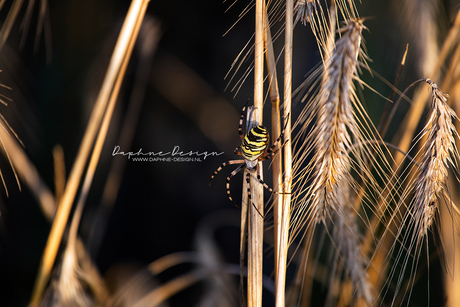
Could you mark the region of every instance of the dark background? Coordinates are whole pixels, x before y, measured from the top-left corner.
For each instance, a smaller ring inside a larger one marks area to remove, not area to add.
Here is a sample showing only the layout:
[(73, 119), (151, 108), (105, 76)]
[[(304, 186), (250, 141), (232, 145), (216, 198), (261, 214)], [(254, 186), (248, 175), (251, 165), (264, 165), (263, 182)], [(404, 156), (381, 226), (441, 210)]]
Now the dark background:
[[(253, 8), (224, 36), (237, 20), (239, 15), (246, 7), (247, 2), (196, 1), (150, 1), (147, 17), (160, 21), (162, 35), (153, 61), (151, 77), (131, 146), (127, 151), (170, 151), (176, 145), (184, 151), (225, 152), (217, 157), (208, 157), (205, 161), (180, 163), (127, 161), (120, 189), (112, 192), (118, 195), (98, 248), (89, 250), (102, 275), (116, 264), (130, 262), (142, 267), (156, 259), (174, 252), (193, 250), (197, 225), (211, 214), (223, 209), (233, 222), (225, 222), (231, 226), (219, 233), (218, 241), (229, 262), (237, 263), (239, 238), (238, 222), (239, 210), (228, 201), (225, 191), (225, 177), (232, 171), (232, 166), (223, 170), (209, 188), (208, 183), (211, 174), (222, 162), (235, 158), (232, 150), (240, 144), (237, 129), (239, 112), (247, 99), (252, 97), (252, 74), (247, 78), (237, 95), (232, 89), (247, 68), (251, 67), (252, 54), (232, 81), (226, 76), (234, 60), (253, 35)], [(47, 60), (44, 38), (34, 53), (34, 32), (38, 12), (36, 7), (24, 48), (19, 47), (20, 32), (19, 24), (24, 15), (24, 8), (1, 55), (0, 82), (13, 88), (4, 94), (14, 99), (7, 107), (0, 106), (2, 112), (24, 142), (26, 151), (50, 189), (54, 190), (52, 149), (57, 143), (63, 147), (67, 171), (71, 168), (120, 27), (129, 6), (129, 1), (53, 1), (49, 8), (52, 39), (52, 59)], [(0, 301), (2, 306), (26, 306), (50, 227), (25, 185), (20, 192), (7, 162), (3, 159), (2, 168), (9, 194), (2, 193), (0, 236)], [(392, 82), (406, 44), (391, 17), (390, 5), (384, 0), (357, 6), (361, 15), (374, 17), (365, 23), (370, 30), (364, 33), (372, 68)], [(83, 239), (90, 240), (90, 231), (109, 169), (126, 157), (111, 155), (120, 133), (118, 126), (126, 110), (137, 66), (143, 63), (135, 49), (114, 119), (115, 124), (107, 141), (86, 208), (80, 230)], [(298, 87), (320, 58), (310, 28), (299, 25), (295, 28), (293, 86)], [(375, 122), (384, 107), (384, 100), (366, 89), (358, 91)], [(173, 89), (172, 93), (187, 93), (190, 79), (201, 85), (194, 86), (190, 100), (181, 105), (174, 101), (163, 87), (165, 79)], [(382, 95), (387, 96), (390, 90), (383, 82), (365, 72), (363, 78)], [(191, 291), (183, 298), (174, 298), (175, 306), (183, 306), (197, 298), (199, 291)], [(401, 89), (415, 79), (409, 76), (416, 59), (409, 57), (407, 72), (403, 76)], [(232, 179), (232, 192), (236, 200), (240, 195), (241, 175)], [(293, 117), (301, 111), (300, 97), (295, 97)], [(270, 128), (269, 103), (267, 104), (264, 124)], [(275, 42), (275, 51), (280, 53), (283, 36)], [(271, 182), (266, 162), (266, 182)], [(220, 107), (214, 109), (208, 108), (214, 102)], [(4, 17), (8, 7), (4, 7), (0, 15)]]

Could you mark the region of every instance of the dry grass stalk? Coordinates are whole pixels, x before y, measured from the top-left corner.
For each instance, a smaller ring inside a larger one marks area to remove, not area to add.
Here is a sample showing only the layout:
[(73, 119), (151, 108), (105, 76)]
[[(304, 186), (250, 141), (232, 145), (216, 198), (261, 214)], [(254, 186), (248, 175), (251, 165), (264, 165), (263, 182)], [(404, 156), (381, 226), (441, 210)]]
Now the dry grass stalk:
[(284, 120), (288, 122), (285, 129), (284, 162), (284, 176), (282, 202), (280, 221), (279, 243), (279, 247), (277, 252), (279, 257), (276, 275), (276, 295), (275, 293), (276, 306), (285, 307), (286, 280), (287, 262), (289, 242), (289, 232), (291, 211), (292, 162), (291, 135), (291, 118), (292, 80), (292, 62), (293, 34), (294, 20), (293, 11), (294, 7), (293, 0), (286, 0), (285, 42), (284, 47), (285, 56), (284, 63), (284, 99), (283, 103), (284, 111)]
[(60, 199), (61, 199), (64, 192), (65, 186), (65, 181), (66, 175), (64, 155), (63, 148), (59, 145), (53, 146), (53, 151), (54, 173), (55, 196), (56, 203), (59, 203)]
[[(456, 290), (460, 288), (460, 251), (458, 241), (456, 241), (458, 234), (452, 224), (458, 223), (459, 209), (455, 204), (460, 204), (459, 194), (452, 189), (449, 193), (449, 199), (452, 203), (451, 207), (455, 212), (452, 220), (452, 210), (447, 206), (441, 206), (441, 218), (443, 226), (442, 229), (443, 250), (446, 256), (446, 263), (451, 264), (450, 267), (451, 274), (445, 274), (445, 293), (449, 293), (447, 300), (446, 306), (452, 307), (460, 305), (460, 293)], [(460, 72), (458, 68), (460, 59), (460, 47), (458, 43), (448, 67), (443, 84), (443, 89), (447, 90), (451, 97), (450, 101), (454, 109), (458, 111), (458, 105), (460, 94)], [(450, 178), (451, 188), (458, 184), (452, 175)], [(456, 130), (460, 131), (460, 121), (455, 121)], [(457, 138), (457, 149), (459, 145), (459, 141)]]
[(147, 1), (139, 0), (134, 0), (132, 3), (123, 26), (108, 68), (105, 79), (98, 97), (73, 167), (71, 171), (67, 185), (60, 203), (50, 232), (37, 277), (30, 305), (33, 306), (38, 306), (44, 289), (48, 280), (68, 218), (81, 178), (86, 166), (86, 162), (96, 135), (99, 129), (100, 124), (110, 99), (114, 99), (114, 89), (117, 79), (124, 77), (124, 72), (122, 68), (126, 59), (129, 59), (136, 37), (148, 3)]
[[(280, 97), (277, 76), (275, 55), (273, 45), (271, 31), (269, 25), (268, 15), (266, 6), (264, 1), (264, 24), (265, 34), (264, 38), (266, 53), (266, 60), (271, 107), (271, 131), (272, 143), (274, 143), (281, 132), (280, 113), (279, 105), (280, 101)], [(281, 220), (281, 213), (283, 201), (279, 194), (274, 193), (273, 196), (273, 216), (274, 238), (275, 268), (275, 272), (277, 272), (279, 257), (279, 252)], [(272, 158), (272, 175), (273, 189), (276, 191), (283, 191), (282, 170), (282, 156), (278, 154)], [(275, 274), (275, 280), (278, 278)]]
[[(248, 281), (247, 283), (248, 307), (257, 307), (262, 306), (262, 292), (263, 286), (262, 282), (263, 270), (263, 242), (264, 220), (260, 214), (264, 214), (263, 186), (258, 181), (253, 174), (251, 174), (249, 183), (251, 191), (253, 205), (248, 202)], [(247, 122), (252, 126), (258, 125), (262, 125), (263, 105), (263, 81), (264, 59), (264, 35), (265, 31), (264, 26), (264, 0), (257, 0), (255, 12), (255, 41), (254, 64), (254, 112), (252, 120)], [(258, 166), (261, 168), (261, 162)], [(243, 190), (245, 185), (243, 183)]]
[[(245, 226), (243, 225), (247, 222), (247, 240), (248, 244), (247, 251), (247, 293), (248, 307), (262, 306), (262, 292), (263, 286), (262, 282), (263, 272), (263, 244), (264, 220), (261, 214), (264, 214), (264, 209), (263, 190), (260, 191), (259, 188), (264, 188), (260, 184), (255, 176), (255, 172), (249, 174), (250, 176), (249, 186), (251, 193), (251, 199), (243, 198), (243, 206), (247, 206), (247, 221), (242, 222), (242, 230)], [(260, 124), (252, 118), (248, 123), (248, 128), (249, 130)], [(242, 196), (247, 197), (248, 183), (244, 180), (243, 189), (247, 191)], [(253, 113), (254, 118), (257, 110), (254, 106), (253, 112), (249, 112), (249, 114)], [(249, 171), (245, 168), (244, 179)], [(260, 171), (262, 177), (262, 168)], [(243, 215), (241, 219), (245, 219)], [(263, 166), (259, 165), (260, 169)]]
[[(441, 214), (440, 218), (442, 222), (442, 230), (443, 250), (450, 274), (445, 274), (444, 278), (445, 288), (445, 293), (448, 294), (445, 307), (454, 307), (460, 305), (460, 292), (457, 290), (460, 289), (460, 246), (458, 243), (458, 229), (455, 224), (459, 221), (456, 217), (452, 218), (452, 211), (448, 204), (445, 206), (440, 206), (440, 210)], [(458, 193), (456, 190), (451, 192), (451, 197), (456, 200), (458, 200)], [(455, 180), (450, 176), (450, 183), (453, 184)], [(455, 206), (452, 207), (455, 211)]]
[[(245, 261), (248, 255), (247, 255), (246, 251), (248, 235), (248, 193), (247, 186), (243, 180), (242, 202), (241, 205), (241, 212), (240, 235), (240, 264), (239, 262), (240, 268), (240, 273), (239, 294), (240, 304), (244, 304), (246, 302), (246, 298), (244, 286), (244, 282), (245, 270), (246, 266)], [(246, 176), (244, 171), (243, 176)]]

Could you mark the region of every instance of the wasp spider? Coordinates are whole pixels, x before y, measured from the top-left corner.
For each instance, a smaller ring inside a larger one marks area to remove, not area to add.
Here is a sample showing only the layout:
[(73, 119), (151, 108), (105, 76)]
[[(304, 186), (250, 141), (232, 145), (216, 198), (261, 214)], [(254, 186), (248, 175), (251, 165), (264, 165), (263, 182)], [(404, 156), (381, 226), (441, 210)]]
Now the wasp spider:
[(243, 125), (244, 113), (246, 109), (247, 103), (246, 103), (241, 112), (238, 131), (242, 142), (240, 146), (235, 149), (234, 153), (243, 157), (245, 159), (235, 160), (231, 160), (223, 163), (212, 175), (209, 182), (210, 185), (212, 180), (224, 166), (235, 164), (243, 164), (234, 170), (233, 170), (226, 180), (226, 188), (228, 197), (236, 207), (238, 207), (231, 197), (230, 188), (230, 181), (232, 177), (245, 168), (251, 171), (246, 174), (246, 181), (248, 184), (248, 192), (249, 202), (252, 203), (251, 198), (251, 194), (249, 182), (250, 180), (250, 173), (257, 171), (257, 180), (262, 184), (264, 188), (268, 189), (270, 192), (280, 194), (271, 188), (261, 179), (259, 166), (258, 162), (272, 158), (277, 153), (279, 149), (274, 150), (277, 144), (283, 136), (286, 125), (284, 127), (280, 135), (270, 148), (268, 148), (269, 136), (268, 130), (264, 127), (260, 125), (254, 127), (244, 136), (242, 126)]

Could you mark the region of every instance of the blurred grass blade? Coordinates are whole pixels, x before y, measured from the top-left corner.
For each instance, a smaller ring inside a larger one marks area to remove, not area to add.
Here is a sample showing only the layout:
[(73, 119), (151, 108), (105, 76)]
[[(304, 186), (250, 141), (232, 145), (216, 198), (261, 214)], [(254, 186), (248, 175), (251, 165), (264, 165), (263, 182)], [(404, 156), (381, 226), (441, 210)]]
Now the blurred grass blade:
[(54, 197), (49, 188), (44, 182), (33, 164), (28, 158), (26, 154), (16, 138), (9, 133), (6, 129), (0, 127), (0, 138), (16, 171), (21, 179), (25, 181), (25, 182), (30, 189), (34, 197), (38, 200), (41, 209), (44, 215), (49, 221), (53, 220), (55, 212), (55, 204)]
[(165, 301), (170, 297), (179, 292), (195, 284), (206, 277), (205, 271), (199, 269), (187, 274), (177, 277), (174, 279), (153, 290), (135, 304), (134, 303), (133, 307), (142, 307), (149, 306), (153, 307), (157, 306)]
[(13, 26), (20, 11), (23, 3), (23, 0), (15, 0), (12, 5), (2, 26), (0, 30), (0, 50), (2, 49), (6, 42), (8, 38)]
[[(136, 125), (148, 85), (151, 72), (152, 62), (158, 42), (161, 36), (160, 29), (160, 22), (153, 18), (147, 16), (144, 20), (139, 35), (139, 43), (140, 41), (139, 52), (141, 58), (139, 62), (129, 103), (124, 119), (117, 144), (122, 148), (130, 148), (135, 131)], [(91, 250), (92, 255), (97, 255), (102, 239), (104, 235), (108, 217), (111, 211), (117, 197), (117, 193), (113, 191), (118, 191), (121, 183), (124, 168), (127, 162), (126, 158), (121, 160), (113, 160), (107, 178), (104, 188), (101, 202), (98, 208), (94, 223), (92, 225), (91, 233), (88, 244)]]
[(43, 291), (49, 278), (69, 215), (90, 153), (103, 116), (110, 99), (114, 99), (113, 93), (118, 79), (123, 77), (123, 69), (124, 64), (130, 57), (139, 26), (140, 21), (142, 21), (148, 2), (141, 0), (133, 0), (122, 28), (108, 68), (92, 114), (87, 127), (74, 164), (71, 171), (64, 193), (59, 205), (42, 258), (31, 300), (30, 305), (35, 307), (40, 303)]

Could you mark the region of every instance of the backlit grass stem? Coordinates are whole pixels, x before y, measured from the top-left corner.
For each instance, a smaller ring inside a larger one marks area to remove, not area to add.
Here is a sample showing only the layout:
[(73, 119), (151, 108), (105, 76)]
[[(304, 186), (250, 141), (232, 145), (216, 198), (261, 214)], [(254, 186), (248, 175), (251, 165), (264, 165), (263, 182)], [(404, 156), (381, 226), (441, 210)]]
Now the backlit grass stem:
[(130, 57), (132, 50), (133, 42), (137, 36), (139, 21), (143, 19), (148, 2), (143, 0), (133, 0), (122, 28), (109, 65), (103, 84), (92, 113), (75, 161), (70, 174), (64, 193), (57, 210), (55, 219), (52, 226), (42, 258), (30, 304), (33, 307), (38, 306), (41, 300), (42, 294), (50, 275), (62, 237), (76, 193), (86, 166), (87, 160), (93, 146), (94, 140), (99, 128), (101, 121), (113, 92), (117, 79), (123, 76), (122, 68), (126, 59)]
[(294, 7), (293, 0), (286, 0), (285, 42), (284, 49), (285, 56), (284, 61), (284, 99), (283, 103), (284, 119), (287, 123), (285, 130), (285, 134), (284, 138), (286, 141), (283, 149), (284, 153), (284, 166), (283, 201), (281, 211), (281, 221), (279, 237), (279, 249), (278, 253), (279, 257), (276, 282), (276, 306), (281, 307), (285, 306), (285, 297), (287, 262), (289, 241), (290, 214), (292, 175), (292, 162), (291, 139), (291, 115), (292, 75), (292, 53), (293, 45)]
[[(263, 244), (264, 218), (259, 214), (264, 214), (263, 186), (258, 181), (252, 173), (250, 179), (250, 186), (253, 205), (248, 202), (248, 285), (247, 289), (248, 301), (248, 307), (258, 307), (262, 306), (262, 292), (263, 286), (262, 282), (263, 270)], [(257, 125), (262, 125), (263, 109), (263, 86), (264, 54), (264, 0), (256, 0), (255, 11), (255, 40), (254, 63), (254, 112), (252, 120), (252, 124)], [(259, 162), (259, 167), (262, 167), (261, 162)]]

